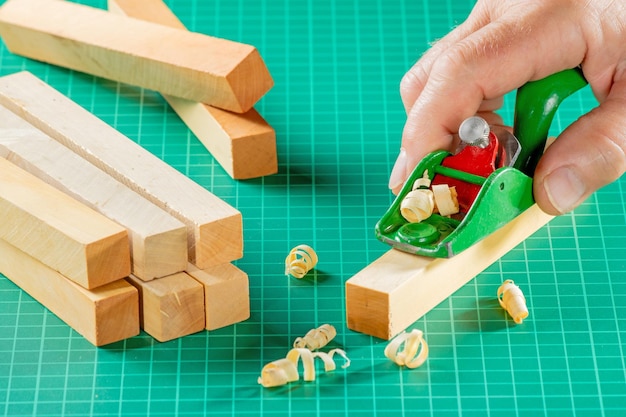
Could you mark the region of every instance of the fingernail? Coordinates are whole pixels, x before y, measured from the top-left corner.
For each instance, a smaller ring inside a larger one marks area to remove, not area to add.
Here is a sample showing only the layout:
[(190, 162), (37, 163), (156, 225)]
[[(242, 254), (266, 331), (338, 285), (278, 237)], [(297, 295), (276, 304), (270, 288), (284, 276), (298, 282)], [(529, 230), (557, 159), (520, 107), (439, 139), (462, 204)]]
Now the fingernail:
[(389, 188), (393, 190), (398, 187), (403, 185), (406, 179), (406, 167), (407, 159), (406, 150), (402, 147), (397, 158), (391, 173), (389, 183)]
[(557, 169), (548, 175), (544, 182), (544, 184), (548, 198), (554, 207), (562, 213), (568, 212), (575, 208), (586, 194), (587, 190), (585, 184), (581, 179), (576, 169), (570, 166), (565, 166)]

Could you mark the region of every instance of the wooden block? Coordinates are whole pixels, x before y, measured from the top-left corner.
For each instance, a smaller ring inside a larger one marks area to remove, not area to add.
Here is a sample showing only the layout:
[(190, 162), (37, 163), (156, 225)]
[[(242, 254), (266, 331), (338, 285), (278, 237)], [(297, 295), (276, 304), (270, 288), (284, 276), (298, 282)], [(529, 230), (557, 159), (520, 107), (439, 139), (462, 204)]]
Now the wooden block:
[(452, 258), (444, 259), (430, 258), (409, 254), (393, 249), (362, 270), (346, 282), (346, 300), (347, 324), (350, 329), (383, 339), (391, 339), (436, 306), (509, 251), (550, 221), (553, 217), (542, 212), (536, 204), (508, 224), (481, 241)]
[(171, 340), (201, 331), (205, 328), (204, 289), (200, 283), (185, 273), (179, 273), (148, 282), (145, 282), (131, 275), (127, 280), (139, 290), (140, 308), (140, 318), (141, 328), (157, 340), (163, 342)]
[(59, 273), (6, 242), (0, 239), (0, 272), (93, 344), (99, 346), (119, 341), (139, 334), (138, 292), (135, 288), (122, 279), (89, 291), (74, 283)]
[(127, 276), (130, 272), (130, 255), (127, 231), (104, 216), (87, 207), (4, 159), (0, 158), (0, 238), (10, 244), (25, 252), (84, 287), (89, 289), (98, 287)]
[(25, 120), (175, 217), (187, 226), (189, 259), (202, 268), (230, 262), (241, 257), (243, 249), (242, 221), (240, 212), (153, 155), (27, 71), (0, 77), (0, 103)]
[(274, 129), (268, 124), (256, 110), (252, 109), (243, 114), (236, 114), (200, 103), (190, 101), (170, 96), (165, 96), (167, 101), (180, 117), (233, 179), (249, 179), (274, 174), (278, 171), (276, 148), (276, 137)]
[(194, 101), (202, 102), (236, 112), (247, 112), (273, 85), (273, 81), (258, 51), (252, 46), (117, 15), (98, 9), (66, 1), (52, 0), (8, 0), (0, 9), (0, 35), (11, 52), (34, 59)]
[(116, 222), (127, 229), (130, 241), (130, 245), (132, 273), (143, 280), (148, 280), (184, 271), (187, 265), (187, 237), (186, 228), (184, 224), (107, 174), (77, 155), (10, 111), (0, 106), (0, 156), (6, 159), (52, 186)]
[[(254, 108), (242, 114), (234, 113), (201, 103), (191, 101), (168, 95), (163, 95), (167, 102), (233, 179), (248, 179), (277, 173), (276, 136), (274, 130)], [(171, 27), (185, 30), (185, 26), (180, 21), (161, 0), (108, 0), (108, 8), (113, 12)]]
[(163, 1), (159, 0), (108, 0), (107, 5), (108, 9), (113, 13), (124, 15), (134, 18), (139, 19), (174, 28), (186, 30), (184, 25), (168, 7)]
[(232, 264), (225, 264), (204, 269), (200, 269), (190, 263), (186, 272), (204, 286), (205, 294), (206, 330), (213, 330), (243, 321), (250, 317), (249, 285), (247, 274)]

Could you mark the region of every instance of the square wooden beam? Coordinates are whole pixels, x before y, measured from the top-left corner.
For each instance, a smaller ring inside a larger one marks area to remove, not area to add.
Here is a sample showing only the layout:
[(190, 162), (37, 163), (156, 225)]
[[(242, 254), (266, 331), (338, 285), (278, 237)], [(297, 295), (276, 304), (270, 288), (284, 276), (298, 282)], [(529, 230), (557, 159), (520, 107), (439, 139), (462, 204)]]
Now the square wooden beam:
[(92, 289), (123, 278), (130, 273), (130, 251), (127, 231), (121, 226), (4, 159), (0, 157), (0, 231), (0, 239), (26, 253), (85, 288)]
[(107, 174), (5, 108), (0, 106), (0, 156), (8, 160), (41, 180), (121, 225), (127, 230), (130, 241), (132, 267), (131, 272), (144, 281), (184, 271), (188, 261), (186, 228), (184, 224)]
[(346, 300), (347, 324), (350, 329), (383, 339), (389, 340), (412, 324), (516, 246), (550, 221), (553, 217), (544, 213), (537, 205), (533, 205), (511, 222), (466, 250), (451, 258), (431, 258), (410, 254), (392, 249), (362, 270), (346, 282)]
[[(188, 100), (165, 94), (164, 98), (231, 177), (235, 179), (248, 179), (277, 173), (276, 132), (253, 107), (245, 113), (235, 113), (202, 103)], [(111, 12), (179, 29), (187, 30), (162, 0), (108, 0), (108, 7)]]
[(0, 78), (0, 104), (4, 106), (57, 141), (144, 197), (179, 220), (187, 226), (189, 259), (201, 268), (228, 263), (243, 256), (243, 239), (242, 220), (240, 212), (99, 119), (30, 73), (20, 72)]
[(147, 282), (138, 279), (132, 275), (126, 279), (139, 290), (141, 328), (147, 333), (159, 341), (164, 342), (204, 330), (205, 326), (204, 289), (202, 285), (185, 273), (182, 272)]
[(139, 322), (138, 293), (134, 287), (122, 279), (92, 290), (88, 290), (74, 283), (59, 273), (1, 239), (0, 240), (0, 272), (48, 309), (93, 344), (99, 346), (119, 341), (140, 334)]
[(174, 96), (205, 103), (236, 112), (247, 112), (273, 85), (273, 81), (259, 53), (253, 46), (117, 15), (103, 10), (67, 1), (51, 0), (9, 0), (0, 7), (0, 35), (11, 52), (34, 59), (117, 81), (150, 89)]
[(232, 264), (224, 264), (204, 269), (200, 269), (190, 263), (186, 272), (204, 286), (205, 294), (206, 330), (213, 330), (243, 321), (250, 317), (249, 285), (248, 275)]

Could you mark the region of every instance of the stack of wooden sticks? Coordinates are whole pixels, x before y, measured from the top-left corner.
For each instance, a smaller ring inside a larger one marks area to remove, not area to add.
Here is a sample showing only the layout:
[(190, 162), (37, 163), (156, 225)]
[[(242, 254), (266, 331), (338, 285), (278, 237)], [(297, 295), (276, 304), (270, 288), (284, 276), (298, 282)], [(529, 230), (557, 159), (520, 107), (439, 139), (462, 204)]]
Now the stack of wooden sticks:
[[(217, 329), (249, 318), (249, 291), (247, 275), (230, 263), (243, 255), (242, 214), (31, 74), (22, 72), (0, 78), (0, 259), (1, 272), (98, 347), (139, 334), (140, 327), (161, 342), (207, 329)], [(252, 177), (276, 172), (275, 134), (251, 106), (272, 86), (272, 80), (255, 48), (170, 27), (177, 20), (160, 0), (116, 0), (109, 8), (129, 14), (143, 11), (151, 15), (140, 16), (157, 24), (59, 0), (10, 0), (0, 7), (0, 34), (11, 51), (24, 56), (161, 91), (191, 129), (199, 127), (220, 153), (216, 157), (233, 177)], [(226, 122), (245, 124), (247, 119), (249, 132), (272, 131), (268, 134), (242, 140)], [(207, 66), (197, 60), (198, 47), (219, 58), (226, 48), (233, 52)], [(256, 137), (254, 156), (244, 157)], [(251, 163), (251, 157), (264, 163)]]

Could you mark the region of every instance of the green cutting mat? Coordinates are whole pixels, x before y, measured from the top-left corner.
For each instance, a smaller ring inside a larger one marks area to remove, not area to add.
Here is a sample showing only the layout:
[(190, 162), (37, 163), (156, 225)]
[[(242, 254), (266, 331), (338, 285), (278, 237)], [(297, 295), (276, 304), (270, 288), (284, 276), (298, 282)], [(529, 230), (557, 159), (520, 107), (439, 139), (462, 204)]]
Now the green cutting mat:
[[(250, 275), (252, 314), (248, 321), (214, 332), (204, 332), (162, 344), (144, 334), (103, 348), (95, 348), (4, 277), (0, 277), (0, 416), (186, 416), (307, 415), (394, 416), (409, 415), (456, 416), (623, 416), (626, 411), (626, 241), (625, 180), (621, 180), (597, 192), (574, 213), (556, 219), (412, 326), (424, 330), (431, 354), (425, 365), (415, 370), (400, 369), (382, 355), (386, 342), (347, 330), (345, 323), (344, 282), (389, 248), (375, 240), (372, 226), (392, 201), (386, 182), (398, 149), (404, 116), (398, 91), (400, 77), (429, 44), (465, 18), (474, 3), (469, 0), (377, 1), (171, 0), (167, 3), (190, 29), (257, 45), (277, 84), (256, 107), (278, 132), (279, 173), (267, 178), (239, 182), (231, 180), (157, 94), (20, 58), (0, 48), (0, 74), (29, 70), (243, 212), (245, 232), (245, 256), (236, 264)], [(294, 338), (323, 323), (335, 324), (339, 333), (333, 345), (345, 348), (353, 362), (349, 368), (322, 375), (314, 382), (298, 382), (276, 389), (264, 389), (255, 382), (264, 364), (284, 356)], [(520, 326), (513, 325), (495, 302), (496, 289), (505, 278), (514, 279), (525, 291), (532, 316)], [(290, 248), (301, 243), (311, 244), (321, 257), (317, 271), (301, 281), (283, 276), (283, 261)], [(557, 132), (595, 103), (587, 91), (567, 101), (554, 124)], [(511, 119), (510, 99), (503, 115)], [(85, 1), (104, 8), (103, 0)]]

